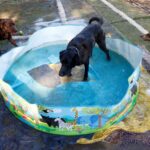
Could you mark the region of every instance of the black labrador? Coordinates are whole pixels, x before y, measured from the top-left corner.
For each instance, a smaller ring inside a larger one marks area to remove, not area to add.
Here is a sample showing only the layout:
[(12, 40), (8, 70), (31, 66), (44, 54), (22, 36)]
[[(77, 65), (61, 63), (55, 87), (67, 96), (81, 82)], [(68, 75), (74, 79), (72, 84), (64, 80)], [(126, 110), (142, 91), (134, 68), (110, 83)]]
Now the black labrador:
[(85, 81), (88, 79), (89, 61), (89, 60), (92, 55), (92, 50), (95, 45), (95, 43), (97, 43), (99, 47), (106, 55), (107, 60), (110, 60), (109, 50), (106, 47), (105, 38), (105, 34), (102, 29), (101, 27), (103, 23), (103, 19), (102, 18), (94, 17), (90, 19), (89, 22), (88, 26), (83, 29), (78, 35), (71, 40), (67, 46), (66, 50), (61, 51), (60, 54), (60, 61), (62, 65), (60, 70), (59, 73), (60, 76), (71, 76), (71, 71), (73, 67), (78, 66), (84, 64), (85, 68), (85, 71), (83, 80)]

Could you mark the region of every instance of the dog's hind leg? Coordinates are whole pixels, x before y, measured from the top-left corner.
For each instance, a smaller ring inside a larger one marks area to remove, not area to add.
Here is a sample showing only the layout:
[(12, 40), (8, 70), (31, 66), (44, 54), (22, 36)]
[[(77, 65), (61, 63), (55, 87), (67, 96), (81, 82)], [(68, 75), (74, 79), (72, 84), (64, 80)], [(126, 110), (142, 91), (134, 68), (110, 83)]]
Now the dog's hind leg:
[(105, 37), (101, 38), (96, 39), (96, 43), (97, 43), (99, 47), (106, 55), (107, 60), (110, 60), (111, 59), (109, 53), (109, 51), (106, 46)]
[(89, 61), (84, 64), (85, 68), (84, 79), (82, 80), (87, 81), (88, 80), (88, 76), (89, 66)]

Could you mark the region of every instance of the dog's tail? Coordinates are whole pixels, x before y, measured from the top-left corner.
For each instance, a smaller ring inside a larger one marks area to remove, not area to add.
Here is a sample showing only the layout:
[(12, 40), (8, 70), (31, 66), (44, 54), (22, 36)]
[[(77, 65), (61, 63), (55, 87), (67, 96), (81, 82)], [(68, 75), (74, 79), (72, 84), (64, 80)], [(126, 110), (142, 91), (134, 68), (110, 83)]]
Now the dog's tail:
[(98, 17), (93, 17), (89, 20), (89, 24), (90, 24), (95, 21), (98, 22), (101, 26), (103, 23), (103, 19)]

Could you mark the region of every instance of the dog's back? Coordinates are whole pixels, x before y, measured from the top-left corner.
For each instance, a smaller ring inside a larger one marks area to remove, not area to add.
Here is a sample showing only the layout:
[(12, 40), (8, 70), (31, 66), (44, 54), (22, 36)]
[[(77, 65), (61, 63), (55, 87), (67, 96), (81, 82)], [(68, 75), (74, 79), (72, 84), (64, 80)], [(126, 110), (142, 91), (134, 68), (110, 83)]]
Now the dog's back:
[(103, 31), (101, 27), (103, 23), (103, 19), (101, 18), (96, 17), (92, 17), (89, 21), (89, 24), (75, 37), (69, 42), (68, 47), (71, 47), (69, 46), (75, 45), (79, 48), (80, 48), (84, 46), (86, 47), (84, 48), (88, 50), (89, 49), (91, 50), (93, 47), (96, 41), (97, 36), (99, 35), (103, 35)]

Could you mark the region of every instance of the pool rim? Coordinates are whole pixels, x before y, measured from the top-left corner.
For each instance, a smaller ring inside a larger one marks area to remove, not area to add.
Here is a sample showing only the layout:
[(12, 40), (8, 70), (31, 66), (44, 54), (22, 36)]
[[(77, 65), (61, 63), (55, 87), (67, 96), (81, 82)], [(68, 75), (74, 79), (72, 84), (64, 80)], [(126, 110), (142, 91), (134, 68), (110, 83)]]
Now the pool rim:
[[(40, 129), (36, 127), (36, 125), (35, 124), (31, 124), (28, 122), (23, 118), (18, 117), (15, 113), (11, 111), (10, 106), (12, 104), (8, 104), (7, 102), (7, 98), (10, 97), (8, 98), (12, 97), (7, 95), (8, 94), (6, 91), (6, 94), (2, 89), (2, 86), (1, 85), (4, 83), (0, 82), (0, 85), (1, 92), (4, 98), (5, 102), (5, 103), (12, 113), (16, 115), (15, 116), (21, 120), (22, 121), (35, 128), (39, 130), (41, 130), (45, 132), (52, 133), (52, 131), (46, 131), (40, 128)], [(65, 133), (58, 132), (59, 135), (73, 135), (88, 134), (98, 131), (103, 129), (101, 128), (97, 128), (99, 129), (96, 129), (88, 131), (88, 133), (87, 132), (77, 133), (73, 133), (73, 134), (66, 131)], [(135, 81), (137, 85), (138, 88), (138, 85), (138, 81), (140, 72), (141, 60), (135, 69), (134, 67), (134, 70), (130, 77), (129, 78), (129, 79), (133, 77), (135, 75), (133, 74), (138, 74), (135, 80)], [(137, 90), (135, 97), (132, 100), (132, 97), (130, 103), (133, 104), (132, 107), (133, 108), (136, 102), (137, 97), (138, 93), (138, 89)], [(115, 104), (115, 107), (121, 103), (130, 89), (128, 85), (128, 87), (127, 92), (122, 99), (118, 104)], [(122, 110), (118, 111), (117, 110), (116, 114), (110, 115), (106, 117), (111, 118), (117, 114), (121, 112), (122, 112)], [(18, 58), (17, 56), (12, 63), (17, 59), (20, 57), (21, 57), (21, 54)], [(99, 106), (95, 106), (93, 107), (92, 105), (92, 108), (96, 107), (100, 107)], [(128, 113), (121, 118), (123, 119)], [(139, 49), (137, 46), (133, 45), (131, 46), (134, 46)], [(131, 111), (131, 107), (129, 111), (127, 111), (127, 112)], [(119, 39), (115, 39), (113, 40), (117, 40)], [(19, 48), (23, 48), (25, 47), (21, 47)], [(13, 50), (19, 49), (17, 48)], [(123, 40), (120, 41), (124, 42)], [(6, 97), (5, 94), (8, 96)], [(127, 42), (126, 42), (126, 43), (130, 44)], [(33, 48), (36, 49), (36, 47)], [(113, 107), (109, 108), (112, 109), (112, 108)], [(45, 42), (44, 45), (46, 44)], [(17, 95), (16, 92), (15, 94)], [(53, 133), (56, 134), (58, 133)], [(47, 44), (49, 44), (48, 42)], [(32, 50), (31, 48), (30, 50)], [(5, 82), (4, 84), (6, 84)], [(88, 106), (87, 108), (89, 108)], [(123, 111), (124, 109), (125, 109), (124, 107)], [(42, 45), (43, 47), (43, 44)]]

